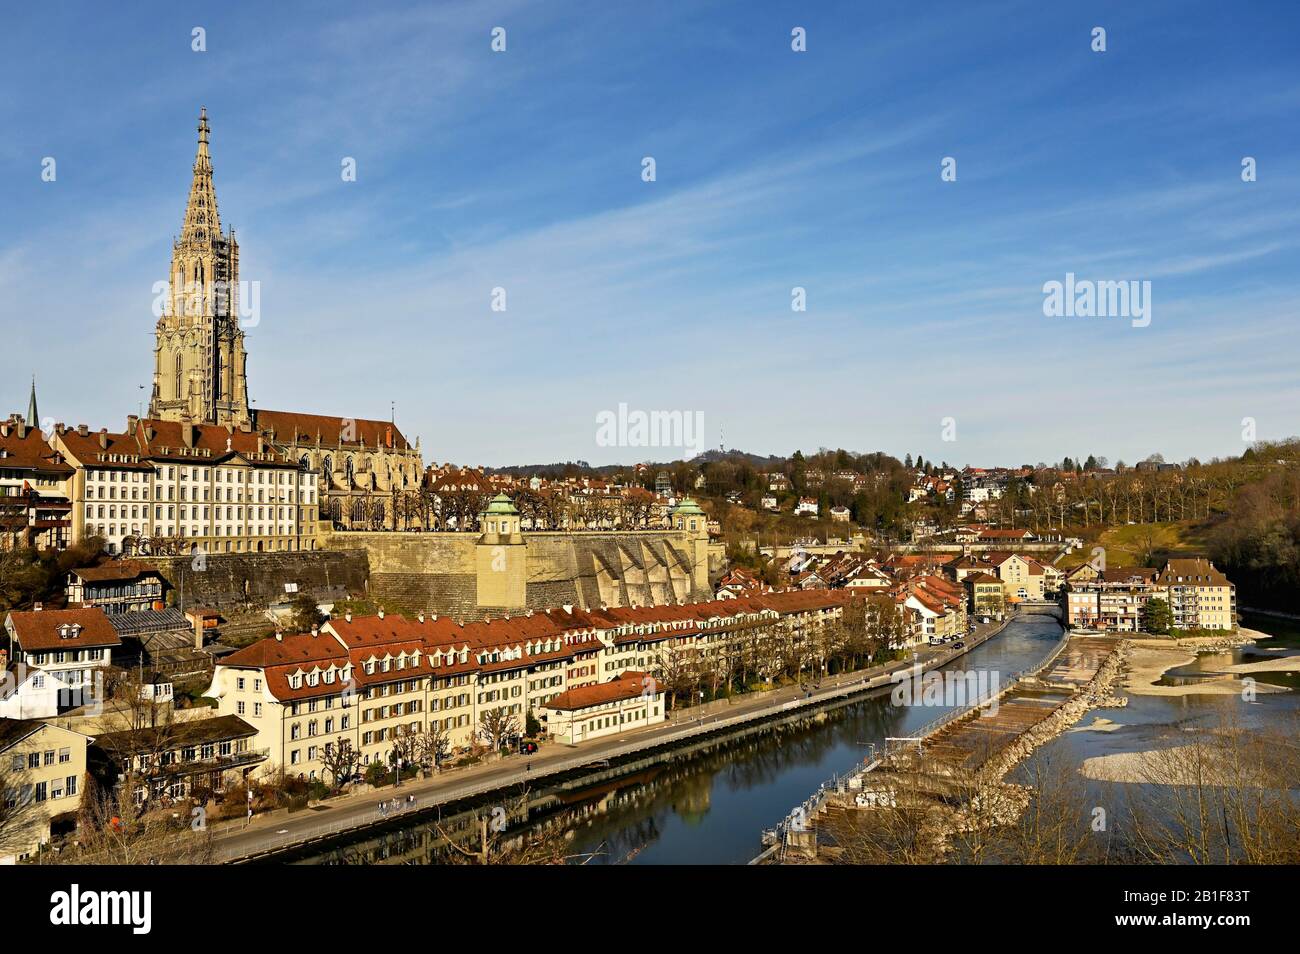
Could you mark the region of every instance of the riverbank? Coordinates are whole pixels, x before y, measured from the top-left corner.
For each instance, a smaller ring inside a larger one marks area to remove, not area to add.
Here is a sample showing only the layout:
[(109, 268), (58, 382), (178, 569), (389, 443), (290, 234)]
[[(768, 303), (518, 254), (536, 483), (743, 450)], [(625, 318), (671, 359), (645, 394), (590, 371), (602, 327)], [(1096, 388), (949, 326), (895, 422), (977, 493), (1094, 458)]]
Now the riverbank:
[[(1300, 672), (1300, 657), (1281, 655), (1248, 663), (1227, 664), (1219, 670), (1182, 685), (1161, 685), (1160, 681), (1172, 670), (1195, 662), (1201, 654), (1224, 652), (1268, 638), (1268, 634), (1242, 627), (1234, 637), (1206, 637), (1171, 640), (1154, 638), (1130, 640), (1129, 664), (1124, 681), (1124, 691), (1143, 696), (1240, 695), (1242, 687), (1237, 675), (1267, 672)], [(1288, 692), (1287, 688), (1256, 681), (1255, 688), (1256, 693)]]

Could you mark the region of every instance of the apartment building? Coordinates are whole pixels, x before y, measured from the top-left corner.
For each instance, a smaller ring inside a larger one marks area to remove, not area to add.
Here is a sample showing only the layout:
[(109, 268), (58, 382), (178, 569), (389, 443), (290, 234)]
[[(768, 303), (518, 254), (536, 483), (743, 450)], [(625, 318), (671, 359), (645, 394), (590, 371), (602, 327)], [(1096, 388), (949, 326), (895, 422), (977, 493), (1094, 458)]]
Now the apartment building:
[(1154, 597), (1164, 598), (1164, 592), (1157, 582), (1158, 570), (1144, 567), (1116, 567), (1095, 571), (1088, 579), (1076, 574), (1064, 595), (1067, 625), (1111, 632), (1142, 632), (1145, 623), (1146, 605)]
[(609, 682), (572, 689), (552, 698), (544, 705), (550, 729), (557, 740), (570, 745), (663, 722), (667, 718), (662, 687), (646, 672), (627, 671)]
[(160, 572), (153, 568), (132, 560), (114, 560), (98, 566), (75, 569), (70, 572), (65, 592), (70, 606), (97, 607), (110, 615), (164, 609), (165, 582)]
[(1237, 626), (1235, 587), (1206, 557), (1172, 559), (1168, 561), (1156, 580), (1158, 586), (1165, 591), (1172, 615), (1174, 627), (1180, 629), (1232, 630)]
[(1202, 629), (1229, 630), (1236, 628), (1235, 586), (1206, 558), (1176, 558), (1168, 561), (1163, 569), (1144, 567), (1120, 567), (1103, 570), (1087, 567), (1070, 572), (1064, 594), (1065, 617), (1069, 626), (1098, 629), (1108, 632), (1141, 632), (1145, 628), (1147, 603), (1156, 598), (1164, 600), (1170, 607), (1174, 628), (1182, 630)]
[(1007, 602), (1043, 601), (1045, 594), (1045, 572), (1043, 566), (1035, 560), (1016, 553), (987, 554), (987, 561), (993, 565), (1004, 586), (1004, 594)]
[(1001, 580), (989, 573), (977, 571), (965, 574), (962, 581), (968, 595), (970, 611), (977, 617), (993, 617), (1004, 612), (1006, 603), (1004, 590)]
[(29, 719), (0, 719), (0, 791), (5, 801), (6, 837), (0, 855), (0, 864), (12, 864), (30, 857), (59, 830), (73, 831), (80, 807), (82, 781), (86, 773), (88, 736), (50, 723)]
[(70, 505), (68, 498), (68, 484), (75, 471), (45, 440), (40, 430), (19, 414), (0, 422), (0, 550), (28, 547), (61, 549), (68, 545), (71, 538)]
[(583, 610), (572, 606), (464, 625), (439, 616), (343, 615), (306, 634), (280, 635), (263, 640), (218, 661), (207, 695), (217, 700), (218, 713), (240, 717), (257, 731), (251, 747), (269, 752), (264, 767), (319, 778), (326, 772), (326, 746), (348, 741), (363, 764), (390, 764), (397, 735), (442, 729), (452, 750), (466, 750), (478, 741), (483, 714), (502, 709), (522, 736), (530, 714), (549, 730), (554, 700), (574, 691), (601, 686), (628, 673), (651, 671), (668, 653), (687, 653), (700, 662), (717, 653), (732, 652), (764, 627), (782, 626), (797, 640), (810, 638), (812, 630), (837, 617), (853, 595), (845, 591), (790, 591), (701, 603)]
[(295, 551), (314, 548), (318, 500), (317, 475), (277, 452), (261, 434), (228, 426), (130, 418), (123, 433), (55, 426), (52, 446), (76, 469), (68, 484), (72, 510), (72, 536), (76, 541), (95, 534), (105, 538), (108, 553), (125, 553), (166, 540), (183, 552), (202, 550), (211, 553)]
[(253, 746), (257, 730), (235, 715), (171, 722), (156, 726), (99, 733), (92, 742), (89, 758), (97, 766), (106, 766), (103, 776), (119, 789), (127, 776), (134, 779), (132, 797), (137, 804), (153, 803), (223, 792), (267, 757), (267, 751)]
[(96, 607), (56, 610), (11, 611), (5, 618), (7, 667), (22, 666), (25, 677), (35, 673), (54, 679), (61, 691), (58, 705), (60, 709), (94, 703), (102, 698), (102, 674), (111, 665), (113, 649), (122, 646), (121, 638), (104, 612)]

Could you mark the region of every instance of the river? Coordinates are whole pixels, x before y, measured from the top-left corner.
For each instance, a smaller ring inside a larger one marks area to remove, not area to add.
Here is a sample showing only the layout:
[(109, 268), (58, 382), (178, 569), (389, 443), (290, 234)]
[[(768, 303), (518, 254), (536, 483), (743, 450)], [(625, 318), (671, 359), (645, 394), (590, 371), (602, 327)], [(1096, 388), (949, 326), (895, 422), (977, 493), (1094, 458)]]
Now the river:
[[(941, 706), (898, 706), (883, 692), (810, 718), (769, 728), (762, 733), (714, 740), (661, 761), (643, 760), (610, 772), (596, 784), (571, 784), (561, 790), (528, 793), (544, 804), (523, 823), (566, 830), (572, 854), (591, 863), (672, 864), (745, 864), (761, 850), (761, 831), (773, 827), (828, 779), (857, 765), (887, 737), (906, 737), (948, 710)], [(1107, 753), (1142, 751), (1168, 738), (1169, 729), (1189, 720), (1211, 722), (1225, 706), (1237, 705), (1237, 696), (1192, 696), (1180, 697), (1131, 696), (1128, 707), (1090, 712), (1078, 725), (1047, 744), (1042, 750), (1075, 763)], [(1001, 634), (943, 668), (952, 671), (998, 673), (999, 680), (1036, 665), (1056, 646), (1063, 630), (1054, 617), (1027, 615), (1012, 620)], [(410, 825), (380, 836), (357, 840), (296, 858), (303, 863), (427, 863), (437, 857), (437, 834), (428, 823), (413, 818)], [(1265, 719), (1296, 709), (1300, 692), (1261, 695), (1247, 717)], [(485, 809), (482, 805), (444, 819), (442, 831), (453, 830)], [(1206, 668), (1241, 659), (1241, 653), (1202, 657), (1194, 666)], [(1086, 727), (1099, 715), (1118, 725), (1110, 731), (1090, 731)], [(1274, 633), (1267, 618), (1250, 619), (1253, 628)], [(1285, 646), (1288, 623), (1277, 627)]]
[[(682, 864), (744, 864), (759, 852), (761, 830), (773, 827), (829, 777), (853, 767), (888, 736), (906, 736), (949, 710), (942, 706), (896, 707), (884, 692), (806, 720), (758, 735), (713, 743), (697, 752), (678, 754), (664, 763), (644, 768), (616, 781), (564, 793), (569, 809), (534, 823), (560, 823), (571, 829), (572, 852), (595, 863)], [(1060, 624), (1051, 616), (1027, 616), (1012, 620), (1001, 634), (948, 665), (945, 670), (998, 673), (999, 680), (1038, 664), (1054, 647), (1062, 634)], [(412, 858), (389, 835), (300, 859), (307, 863)]]

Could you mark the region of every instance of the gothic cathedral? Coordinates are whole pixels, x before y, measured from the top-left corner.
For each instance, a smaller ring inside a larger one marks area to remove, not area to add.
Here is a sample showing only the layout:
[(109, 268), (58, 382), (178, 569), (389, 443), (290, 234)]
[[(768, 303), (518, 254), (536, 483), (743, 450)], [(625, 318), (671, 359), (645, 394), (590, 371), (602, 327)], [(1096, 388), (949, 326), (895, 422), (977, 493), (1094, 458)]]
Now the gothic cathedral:
[(239, 251), (233, 228), (223, 236), (214, 187), (207, 115), (204, 108), (199, 118), (197, 152), (193, 169), (193, 179), (180, 237), (174, 242), (169, 281), (163, 312), (156, 325), (155, 364), (149, 416), (158, 420), (235, 426), (246, 429), (250, 424), (243, 331), (239, 322)]

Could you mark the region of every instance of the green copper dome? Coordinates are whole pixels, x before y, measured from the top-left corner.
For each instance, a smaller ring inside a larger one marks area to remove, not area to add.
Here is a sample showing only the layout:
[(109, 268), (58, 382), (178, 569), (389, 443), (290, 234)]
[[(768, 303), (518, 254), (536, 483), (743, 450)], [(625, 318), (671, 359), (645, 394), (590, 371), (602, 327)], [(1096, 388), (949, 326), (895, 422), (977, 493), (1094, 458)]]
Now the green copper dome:
[(489, 503), (483, 513), (489, 515), (518, 515), (518, 512), (509, 496), (503, 493), (498, 493)]
[(704, 513), (692, 498), (688, 496), (683, 498), (671, 511), (671, 515), (704, 515)]

